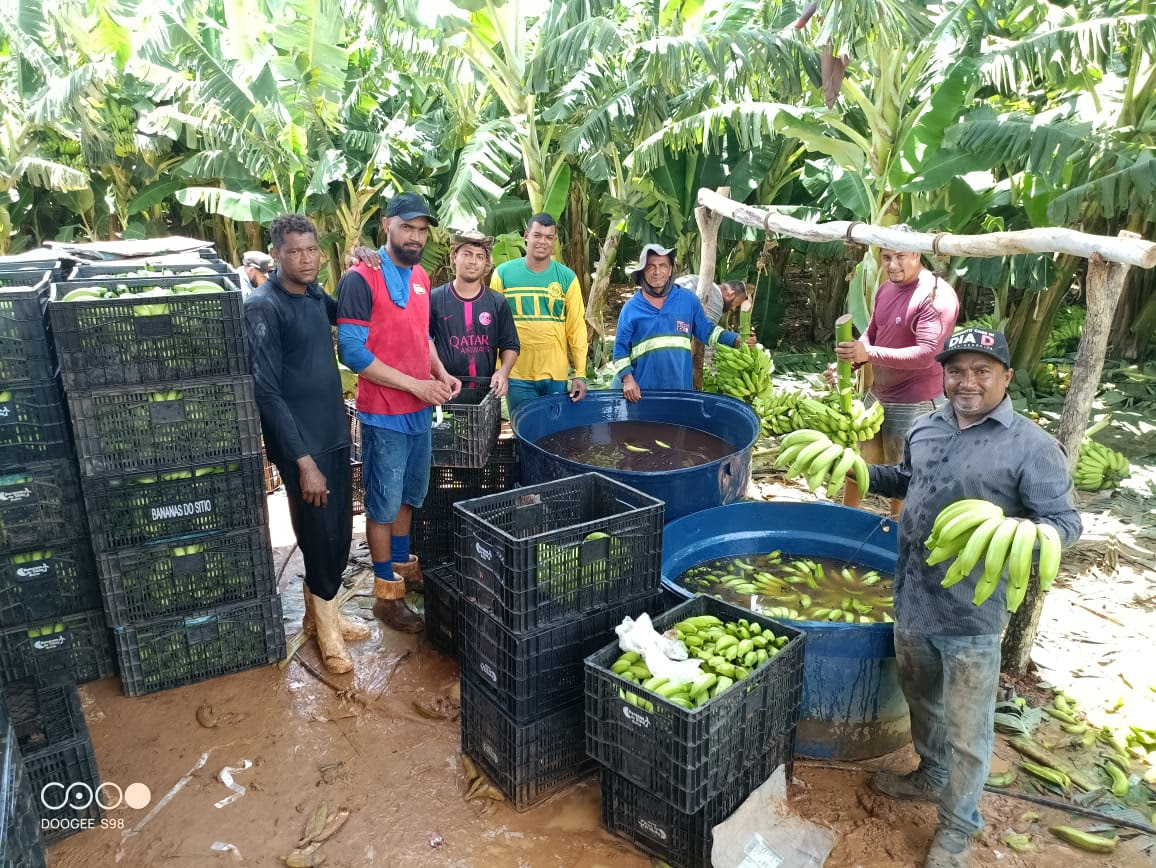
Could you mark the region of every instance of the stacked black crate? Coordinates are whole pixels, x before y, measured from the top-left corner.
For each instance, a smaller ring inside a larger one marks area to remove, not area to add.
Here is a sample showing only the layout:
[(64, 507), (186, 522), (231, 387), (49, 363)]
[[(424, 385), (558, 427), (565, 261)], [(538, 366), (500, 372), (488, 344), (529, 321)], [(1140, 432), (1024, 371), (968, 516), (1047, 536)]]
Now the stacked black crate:
[[(423, 507), (414, 510), (410, 532), (411, 549), (421, 560), (424, 572), (426, 637), (434, 647), (448, 656), (457, 657), (457, 602), (459, 591), (454, 567), (455, 551), (455, 522), (453, 508), (458, 502), (510, 490), (517, 484), (517, 457), (514, 438), (509, 435), (501, 436), (500, 400), (485, 390), (481, 392), (467, 392), (458, 401), (442, 406), (440, 414), (435, 410), (432, 434), (432, 456), (429, 485)], [(351, 400), (348, 407), (352, 445), (354, 514), (363, 512), (364, 487), (362, 478), (361, 427), (354, 404)]]
[(40, 826), (37, 798), (17, 741), (17, 735), (2, 696), (0, 696), (0, 864), (8, 868), (44, 868), (46, 861)]
[(75, 437), (85, 503), (107, 615), (113, 629), (124, 690), (127, 695), (147, 694), (279, 660), (284, 651), (280, 599), (276, 593), (265, 503), (259, 425), (245, 339), (241, 299), (235, 276), (220, 267), (205, 272), (149, 277), (104, 273), (56, 284), (50, 312)]
[[(54, 781), (97, 786), (99, 780), (75, 684), (109, 675), (114, 671), (112, 645), (100, 604), (100, 591), (84, 514), (65, 404), (46, 318), (51, 270), (41, 266), (0, 264), (0, 447), (0, 676), (16, 738), (24, 754), (22, 763), (35, 791)], [(38, 798), (34, 803), (48, 838), (61, 837), (84, 827), (100, 815), (93, 806), (51, 805)]]
[(728, 817), (782, 764), (790, 781), (802, 693), (804, 634), (799, 630), (712, 597), (698, 596), (663, 613), (652, 623), (656, 631), (692, 629), (700, 644), (687, 643), (692, 654), (706, 637), (735, 637), (725, 643), (732, 649), (769, 649), (769, 657), (715, 695), (705, 691), (697, 704), (672, 700), (639, 684), (636, 676), (618, 662), (624, 653), (615, 640), (586, 660), (586, 716), (587, 750), (600, 766), (603, 826), (674, 868), (710, 868), (714, 827)]
[(590, 473), (455, 504), (456, 548), (455, 573), (459, 583), (458, 638), (462, 675), (462, 750), (490, 777), (517, 810), (526, 810), (593, 768), (585, 750), (583, 658), (607, 643), (625, 617), (656, 612), (660, 599), (660, 553), (664, 506), (661, 501), (601, 475)]

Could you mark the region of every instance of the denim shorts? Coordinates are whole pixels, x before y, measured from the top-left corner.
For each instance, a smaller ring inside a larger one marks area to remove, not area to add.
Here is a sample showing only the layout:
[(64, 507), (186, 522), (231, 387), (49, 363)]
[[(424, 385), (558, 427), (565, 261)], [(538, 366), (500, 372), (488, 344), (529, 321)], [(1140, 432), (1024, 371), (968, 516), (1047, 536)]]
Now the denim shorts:
[(368, 519), (378, 524), (391, 524), (403, 503), (418, 508), (424, 503), (429, 483), (432, 445), (432, 434), (428, 429), (418, 434), (408, 434), (363, 423), (361, 427), (362, 445), (363, 477), (365, 492), (365, 510)]

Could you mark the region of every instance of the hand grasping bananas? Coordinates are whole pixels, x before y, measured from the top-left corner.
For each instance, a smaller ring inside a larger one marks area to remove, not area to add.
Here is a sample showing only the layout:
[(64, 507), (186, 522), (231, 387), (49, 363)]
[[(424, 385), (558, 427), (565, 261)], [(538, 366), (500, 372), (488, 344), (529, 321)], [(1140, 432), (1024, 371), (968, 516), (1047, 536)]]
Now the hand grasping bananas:
[(949, 504), (937, 516), (925, 545), (930, 551), (925, 563), (933, 565), (955, 558), (942, 581), (942, 587), (951, 587), (969, 576), (983, 559), (983, 570), (976, 584), (972, 603), (978, 607), (988, 600), (997, 588), (1006, 568), (1008, 583), (1006, 598), (1007, 610), (1014, 613), (1025, 598), (1036, 544), (1040, 544), (1039, 571), (1041, 591), (1048, 591), (1058, 574), (1062, 542), (1055, 528), (1045, 523), (1037, 524), (1027, 519), (1006, 517), (1001, 508), (984, 500), (964, 499)]
[(1086, 491), (1106, 490), (1117, 487), (1121, 480), (1130, 475), (1131, 469), (1127, 458), (1121, 453), (1086, 437), (1081, 443), (1073, 478), (1076, 488)]
[(869, 474), (867, 464), (854, 448), (833, 442), (824, 432), (804, 428), (786, 435), (781, 442), (781, 450), (775, 466), (787, 468), (785, 475), (789, 478), (803, 475), (810, 491), (815, 492), (826, 483), (825, 493), (828, 498), (834, 498), (843, 487), (848, 473), (853, 471), (856, 483), (864, 495), (868, 491)]

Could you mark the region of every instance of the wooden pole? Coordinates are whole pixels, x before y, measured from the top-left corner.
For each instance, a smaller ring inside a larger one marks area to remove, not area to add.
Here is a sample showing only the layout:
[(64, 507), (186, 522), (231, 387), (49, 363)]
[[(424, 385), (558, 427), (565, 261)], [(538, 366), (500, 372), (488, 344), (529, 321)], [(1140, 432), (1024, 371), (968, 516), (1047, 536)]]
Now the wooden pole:
[[(1130, 265), (1119, 262), (1108, 262), (1096, 254), (1089, 259), (1086, 287), (1087, 314), (1060, 420), (1057, 437), (1067, 451), (1069, 467), (1074, 469), (1104, 365), (1111, 326)], [(1139, 239), (1135, 233), (1123, 231), (1119, 234), (1122, 239)]]
[(1146, 268), (1156, 267), (1156, 243), (1144, 240), (1131, 233), (1120, 233), (1120, 237), (1098, 236), (1059, 227), (1038, 228), (973, 236), (908, 232), (858, 222), (842, 221), (811, 223), (782, 214), (773, 207), (762, 208), (741, 204), (705, 188), (700, 188), (697, 202), (715, 212), (752, 227), (813, 242), (847, 241), (886, 248), (954, 256), (990, 257), (1024, 253), (1062, 253), (1087, 258), (1097, 254), (1108, 261)]

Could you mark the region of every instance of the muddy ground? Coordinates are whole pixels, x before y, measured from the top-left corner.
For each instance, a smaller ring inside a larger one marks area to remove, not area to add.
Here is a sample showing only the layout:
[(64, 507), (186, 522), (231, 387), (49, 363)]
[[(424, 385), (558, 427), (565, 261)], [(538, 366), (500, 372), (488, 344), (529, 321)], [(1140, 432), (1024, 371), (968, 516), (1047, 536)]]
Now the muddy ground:
[[(52, 868), (111, 866), (283, 865), (319, 801), (351, 811), (348, 822), (320, 848), (328, 866), (543, 866), (631, 868), (650, 864), (648, 857), (601, 829), (597, 777), (590, 776), (531, 811), (519, 814), (505, 803), (462, 799), (466, 781), (459, 758), (459, 722), (427, 719), (413, 705), (438, 703), (452, 715), (458, 669), (419, 637), (402, 636), (374, 624), (372, 638), (354, 646), (357, 677), (334, 679), (338, 688), (356, 691), (357, 702), (315, 676), (321, 669), (313, 643), (286, 670), (268, 667), (142, 698), (123, 698), (116, 678), (80, 688), (102, 776), (123, 786), (139, 781), (151, 788), (151, 803), (142, 810), (121, 809), (107, 815), (118, 828), (90, 830), (49, 847)], [(1151, 651), (1156, 645), (1152, 572), (1125, 556), (1106, 559), (1094, 546), (1068, 560), (1079, 570), (1064, 577), (1048, 601), (1039, 648), (1048, 676), (1091, 706), (1122, 694), (1142, 693), (1151, 682)], [(907, 751), (847, 770), (799, 761), (790, 794), (794, 811), (835, 831), (838, 841), (827, 866), (921, 866), (936, 823), (933, 808), (881, 799), (867, 786), (871, 767), (909, 768), (914, 756)], [(990, 829), (975, 851), (981, 866), (1153, 866), (1153, 855), (1139, 851), (1143, 838), (1123, 842), (1113, 857), (1089, 856), (1055, 842), (1045, 827), (1079, 819), (1005, 797), (986, 795), (981, 806)], [(277, 563), (286, 565), (281, 577), (288, 634), (295, 633), (300, 617), (300, 576), (280, 493), (269, 498)], [(243, 767), (248, 760), (253, 767), (232, 773), (246, 794), (221, 808), (214, 805), (231, 793), (219, 779), (222, 769)], [(1010, 828), (1031, 833), (1035, 850), (1016, 854), (1000, 841)], [(763, 497), (797, 497), (798, 491), (769, 485), (760, 492)], [(369, 617), (365, 595), (346, 603), (348, 613)], [(996, 753), (1009, 760), (1012, 752), (1002, 745)]]

